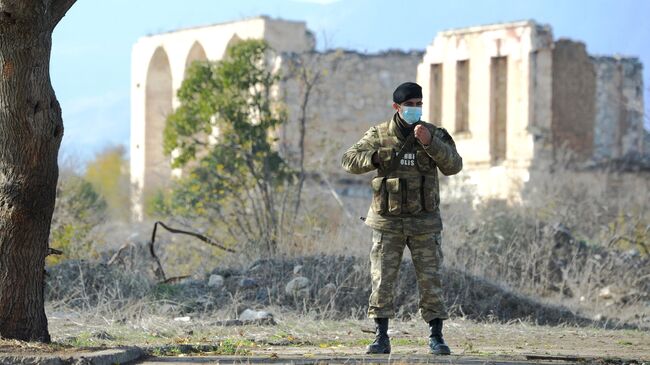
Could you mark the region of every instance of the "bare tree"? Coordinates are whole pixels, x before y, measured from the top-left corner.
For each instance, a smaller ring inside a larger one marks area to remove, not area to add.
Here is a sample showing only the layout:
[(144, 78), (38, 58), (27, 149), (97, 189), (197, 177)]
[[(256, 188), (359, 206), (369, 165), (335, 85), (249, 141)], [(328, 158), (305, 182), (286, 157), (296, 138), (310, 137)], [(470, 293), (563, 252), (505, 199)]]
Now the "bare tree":
[(293, 62), (294, 71), (299, 84), (300, 92), (300, 113), (298, 118), (299, 130), (299, 178), (293, 216), (294, 222), (299, 212), (302, 190), (305, 179), (305, 148), (306, 126), (308, 119), (308, 110), (312, 93), (319, 83), (322, 75), (322, 71), (317, 64), (317, 59), (309, 63), (305, 61), (305, 55), (301, 57), (297, 57)]
[(0, 336), (4, 338), (46, 342), (50, 341), (44, 306), (44, 269), (58, 176), (57, 156), (63, 133), (63, 125), (60, 107), (51, 84), (49, 71), (52, 31), (77, 0), (0, 0)]
[[(298, 152), (297, 163), (299, 171), (299, 178), (294, 205), (293, 220), (295, 220), (299, 213), (301, 202), (301, 197), (306, 178), (310, 172), (320, 176), (323, 181), (327, 180), (322, 173), (320, 168), (315, 171), (307, 171), (305, 165), (306, 150), (305, 141), (307, 137), (307, 125), (315, 120), (313, 113), (310, 113), (310, 107), (313, 107), (316, 98), (322, 92), (322, 86), (329, 74), (336, 73), (342, 59), (340, 50), (324, 56), (313, 53), (293, 54), (289, 61), (289, 71), (287, 79), (292, 79), (296, 81), (298, 92), (299, 111), (297, 120), (298, 128)], [(327, 181), (329, 191), (333, 191)], [(340, 202), (339, 198), (335, 194), (335, 198)]]

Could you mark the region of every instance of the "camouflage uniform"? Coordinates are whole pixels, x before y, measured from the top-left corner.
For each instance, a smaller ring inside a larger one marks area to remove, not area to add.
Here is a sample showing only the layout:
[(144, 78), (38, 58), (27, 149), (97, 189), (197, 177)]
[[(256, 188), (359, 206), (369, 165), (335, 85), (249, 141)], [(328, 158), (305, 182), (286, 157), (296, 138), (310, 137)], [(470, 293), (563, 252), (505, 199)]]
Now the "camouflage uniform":
[[(398, 128), (395, 114), (392, 119), (369, 129), (362, 139), (345, 152), (342, 161), (343, 169), (354, 174), (361, 174), (377, 169), (377, 176), (372, 179), (373, 200), (365, 223), (373, 229), (372, 239), (373, 245), (370, 255), (371, 262), (372, 292), (370, 297), (368, 315), (372, 318), (394, 318), (393, 298), (395, 285), (404, 247), (408, 245), (415, 267), (420, 297), (419, 306), (422, 317), (427, 322), (437, 318), (444, 319), (448, 318), (442, 294), (440, 274), (443, 258), (441, 247), (441, 237), (442, 223), (439, 208), (439, 193), (438, 170), (447, 175), (457, 174), (462, 168), (462, 160), (457, 152), (452, 138), (445, 130), (427, 122), (417, 122), (431, 131), (432, 139), (428, 146), (424, 146), (417, 140), (403, 156), (396, 171), (386, 171), (406, 139)], [(372, 156), (376, 152), (379, 158), (379, 166), (373, 165)]]

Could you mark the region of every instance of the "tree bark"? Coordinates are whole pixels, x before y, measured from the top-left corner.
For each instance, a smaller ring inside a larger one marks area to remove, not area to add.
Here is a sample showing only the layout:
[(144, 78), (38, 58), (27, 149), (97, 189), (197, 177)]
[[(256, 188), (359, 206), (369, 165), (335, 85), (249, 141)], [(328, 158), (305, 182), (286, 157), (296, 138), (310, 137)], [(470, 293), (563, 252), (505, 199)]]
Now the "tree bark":
[(57, 157), (63, 134), (61, 110), (50, 81), (49, 70), (52, 31), (70, 7), (74, 4), (75, 0), (0, 0), (0, 337), (20, 340), (50, 342), (50, 337), (44, 307), (45, 258), (48, 252), (48, 240), (54, 204), (58, 172)]

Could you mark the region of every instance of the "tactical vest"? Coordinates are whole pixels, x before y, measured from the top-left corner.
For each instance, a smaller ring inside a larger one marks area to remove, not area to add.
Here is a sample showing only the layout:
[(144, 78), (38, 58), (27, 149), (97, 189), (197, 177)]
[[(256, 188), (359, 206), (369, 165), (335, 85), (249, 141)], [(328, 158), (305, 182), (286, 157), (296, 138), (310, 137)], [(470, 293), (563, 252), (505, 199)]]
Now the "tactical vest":
[[(377, 176), (371, 181), (373, 192), (372, 210), (379, 215), (405, 217), (417, 215), (426, 212), (436, 212), (439, 207), (439, 185), (436, 164), (418, 142), (413, 143), (410, 149), (406, 150), (394, 171), (388, 171), (392, 160), (396, 158), (403, 144), (389, 125), (394, 121), (389, 121), (376, 127), (378, 132), (380, 146), (378, 152), (380, 163)], [(423, 124), (433, 134), (432, 126)]]

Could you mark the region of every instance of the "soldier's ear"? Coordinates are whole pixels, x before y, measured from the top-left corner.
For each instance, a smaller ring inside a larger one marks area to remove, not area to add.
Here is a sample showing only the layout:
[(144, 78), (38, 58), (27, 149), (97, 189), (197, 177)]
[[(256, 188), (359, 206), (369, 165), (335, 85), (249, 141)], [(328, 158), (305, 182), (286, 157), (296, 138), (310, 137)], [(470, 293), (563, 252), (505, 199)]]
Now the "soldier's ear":
[(396, 103), (392, 103), (392, 108), (395, 110), (399, 110), (399, 105)]

